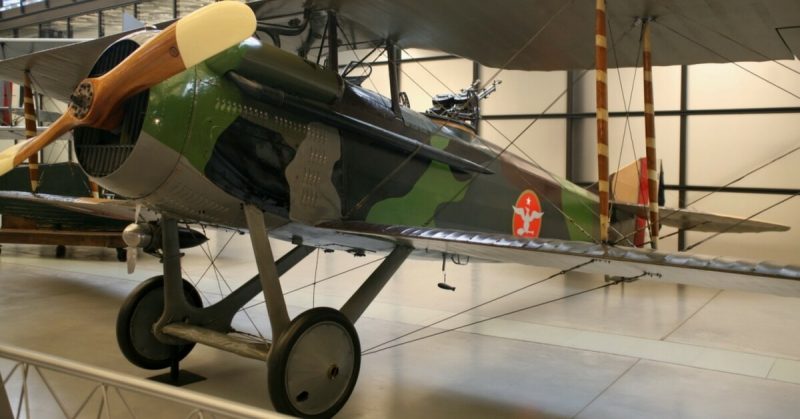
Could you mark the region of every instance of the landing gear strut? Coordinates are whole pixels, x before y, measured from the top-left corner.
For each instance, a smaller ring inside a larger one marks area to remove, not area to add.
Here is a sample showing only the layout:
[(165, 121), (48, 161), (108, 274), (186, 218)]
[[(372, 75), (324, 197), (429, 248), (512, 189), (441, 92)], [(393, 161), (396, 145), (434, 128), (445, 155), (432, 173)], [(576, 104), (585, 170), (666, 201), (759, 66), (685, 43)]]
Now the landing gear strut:
[[(195, 289), (182, 280), (176, 220), (162, 218), (162, 245), (164, 268), (163, 280), (158, 277), (146, 281), (132, 293), (121, 310), (118, 325), (118, 341), (123, 352), (130, 361), (145, 368), (151, 365), (160, 368), (170, 366), (163, 361), (164, 354), (179, 348), (181, 357), (186, 356), (195, 342), (265, 362), (268, 368), (269, 395), (277, 411), (297, 416), (319, 418), (333, 416), (346, 403), (355, 386), (360, 368), (360, 341), (353, 325), (410, 253), (410, 248), (396, 247), (347, 302), (339, 310), (327, 307), (313, 308), (290, 320), (279, 280), (280, 276), (312, 252), (315, 248), (300, 245), (276, 261), (273, 257), (263, 212), (253, 205), (246, 205), (244, 209), (259, 274), (216, 304), (202, 309)], [(263, 292), (273, 336), (273, 342), (256, 343), (229, 335), (234, 315), (259, 292)], [(160, 299), (154, 296), (163, 293)]]

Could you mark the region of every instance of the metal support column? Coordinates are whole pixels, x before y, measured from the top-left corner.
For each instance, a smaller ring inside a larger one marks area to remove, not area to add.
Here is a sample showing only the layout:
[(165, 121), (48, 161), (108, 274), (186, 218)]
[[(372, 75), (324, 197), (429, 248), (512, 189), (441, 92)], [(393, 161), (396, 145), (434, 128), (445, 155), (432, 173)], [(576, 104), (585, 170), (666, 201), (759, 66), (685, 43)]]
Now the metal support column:
[(401, 246), (397, 246), (381, 264), (367, 279), (361, 286), (342, 307), (341, 311), (353, 324), (357, 321), (366, 309), (372, 302), (388, 281), (406, 259), (413, 249)]
[[(480, 123), (481, 119), (480, 102), (477, 106), (473, 121), (472, 121), (477, 135), (480, 136)], [(481, 80), (482, 76), (481, 68), (481, 64), (473, 60), (472, 80)]]
[(264, 295), (273, 336), (273, 340), (278, 339), (288, 327), (290, 321), (282, 291), (277, 270), (269, 241), (264, 215), (261, 209), (249, 204), (244, 206), (244, 210)]
[(398, 118), (402, 117), (400, 106), (400, 50), (393, 42), (387, 41), (387, 47), (388, 65), (392, 110)]
[[(682, 64), (681, 69), (680, 100), (680, 109), (681, 113), (680, 117), (679, 140), (679, 185), (684, 186), (688, 183), (687, 174), (687, 149), (688, 145), (687, 140), (687, 130), (688, 116), (686, 112), (688, 108), (688, 67)], [(685, 208), (687, 203), (687, 193), (685, 189), (681, 189), (678, 193), (678, 208)], [(681, 251), (686, 248), (686, 235), (685, 231), (679, 231), (678, 238), (678, 250)]]
[(328, 55), (327, 68), (332, 70), (338, 72), (338, 23), (336, 13), (333, 11), (328, 11), (328, 16), (327, 27), (328, 31), (327, 35), (328, 41)]
[(566, 110), (567, 116), (565, 120), (566, 130), (565, 128), (566, 150), (566, 171), (565, 175), (567, 180), (574, 183), (576, 179), (575, 168), (575, 154), (576, 150), (574, 142), (575, 142), (574, 133), (574, 118), (570, 117), (574, 111), (574, 102), (575, 90), (573, 84), (574, 72), (569, 69), (566, 73), (567, 80), (566, 83)]

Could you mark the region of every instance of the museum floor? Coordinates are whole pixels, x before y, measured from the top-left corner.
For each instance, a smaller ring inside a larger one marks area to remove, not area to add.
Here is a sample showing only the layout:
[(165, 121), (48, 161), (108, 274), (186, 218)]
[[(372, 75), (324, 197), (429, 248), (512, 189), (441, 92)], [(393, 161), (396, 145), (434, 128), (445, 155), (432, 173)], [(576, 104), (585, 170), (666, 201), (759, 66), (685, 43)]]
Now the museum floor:
[[(338, 418), (456, 417), (461, 418), (514, 417), (582, 417), (586, 418), (655, 417), (707, 418), (712, 417), (771, 418), (797, 417), (800, 407), (800, 299), (640, 282), (601, 289), (362, 357), (360, 382)], [(159, 274), (158, 260), (143, 254), (135, 274), (128, 276), (112, 250), (69, 248), (65, 259), (55, 259), (53, 247), (3, 245), (0, 257), (0, 343), (11, 344), (143, 378), (154, 373), (131, 366), (118, 351), (114, 334), (116, 313), (121, 302), (140, 280)], [(447, 281), (458, 288), (454, 293), (436, 287), (442, 278), (440, 261), (415, 261), (405, 264), (357, 324), (363, 350), (480, 303), (549, 276), (555, 271), (512, 265), (448, 265)], [(267, 394), (264, 364), (198, 345), (181, 366), (209, 378), (186, 388), (271, 409)], [(422, 336), (553, 299), (603, 284), (602, 278), (558, 277), (409, 337)], [(210, 302), (224, 290), (254, 274), (246, 236), (237, 236), (216, 262), (224, 281), (210, 269), (198, 285)], [(339, 306), (376, 264), (372, 264), (287, 295), (292, 315), (315, 305)], [(318, 280), (379, 259), (374, 256), (359, 258), (339, 253), (311, 255), (283, 279), (284, 292)], [(185, 413), (150, 401), (130, 399), (137, 417), (185, 417)], [(196, 248), (183, 257), (187, 278), (197, 282), (208, 266), (208, 259)], [(267, 328), (263, 303), (248, 311), (253, 323), (243, 316), (235, 323), (252, 334)], [(56, 417), (52, 403), (33, 395), (33, 417)], [(88, 388), (75, 385), (67, 389), (67, 400)], [(0, 361), (0, 372), (9, 372), (9, 361)], [(215, 247), (220, 249), (227, 239), (221, 232)], [(288, 248), (282, 244), (275, 252), (280, 255)]]

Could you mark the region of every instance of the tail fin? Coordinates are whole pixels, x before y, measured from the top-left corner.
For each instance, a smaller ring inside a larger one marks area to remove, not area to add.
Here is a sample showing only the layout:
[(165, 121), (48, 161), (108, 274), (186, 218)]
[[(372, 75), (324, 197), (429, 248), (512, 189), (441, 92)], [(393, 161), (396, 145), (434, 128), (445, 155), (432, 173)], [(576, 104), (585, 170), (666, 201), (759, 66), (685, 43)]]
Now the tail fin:
[[(641, 158), (628, 165), (610, 176), (611, 196), (613, 201), (619, 203), (626, 203), (647, 206), (649, 203), (648, 180), (646, 158)], [(635, 218), (635, 231), (633, 240), (636, 247), (643, 247), (646, 238), (645, 233), (647, 226), (647, 215), (642, 216), (637, 214)]]
[(633, 162), (627, 166), (614, 173), (610, 177), (611, 200), (618, 202), (623, 202), (631, 204), (643, 204), (645, 205), (649, 203), (649, 196), (647, 184), (647, 172), (646, 159), (642, 158)]

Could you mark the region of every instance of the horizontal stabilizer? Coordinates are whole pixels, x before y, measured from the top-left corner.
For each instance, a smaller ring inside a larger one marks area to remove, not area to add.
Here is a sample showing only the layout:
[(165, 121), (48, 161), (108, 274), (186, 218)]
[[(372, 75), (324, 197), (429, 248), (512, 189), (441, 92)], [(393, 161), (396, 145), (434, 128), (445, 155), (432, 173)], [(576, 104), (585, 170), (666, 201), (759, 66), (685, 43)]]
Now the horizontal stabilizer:
[[(789, 226), (753, 220), (732, 216), (714, 214), (701, 212), (688, 209), (680, 209), (661, 207), (660, 212), (660, 221), (662, 225), (685, 230), (704, 232), (746, 233), (765, 232), (777, 232), (790, 230)], [(613, 207), (628, 214), (646, 217), (648, 212), (647, 206), (627, 203), (613, 202)]]

